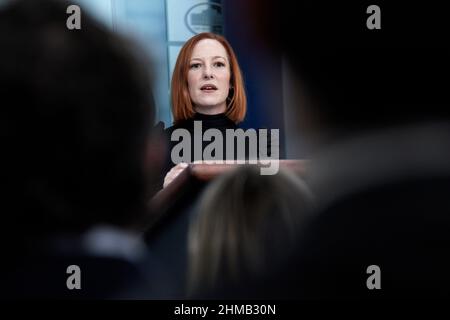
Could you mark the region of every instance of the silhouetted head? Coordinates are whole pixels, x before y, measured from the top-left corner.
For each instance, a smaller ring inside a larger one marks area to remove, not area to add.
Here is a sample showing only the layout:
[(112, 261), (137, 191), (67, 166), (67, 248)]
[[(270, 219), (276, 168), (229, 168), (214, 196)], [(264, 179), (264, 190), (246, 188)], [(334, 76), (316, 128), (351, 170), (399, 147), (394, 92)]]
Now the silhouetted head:
[(146, 173), (144, 163), (150, 130), (154, 117), (154, 104), (151, 92), (150, 69), (131, 49), (130, 44), (95, 21), (86, 12), (82, 11), (81, 30), (69, 30), (66, 25), (68, 3), (64, 1), (45, 1), (17, 0), (0, 9), (0, 95), (2, 102), (0, 126), (2, 143), (2, 180), (7, 189), (2, 203), (5, 222), (1, 224), (14, 235), (20, 229), (20, 236), (27, 235), (31, 238), (35, 235), (57, 232), (79, 232), (97, 224), (130, 225), (143, 213), (146, 197)]
[(242, 281), (259, 275), (280, 263), (291, 251), (303, 226), (308, 219), (313, 205), (313, 196), (306, 184), (292, 172), (281, 170), (275, 175), (261, 175), (258, 166), (242, 166), (228, 173), (211, 183), (199, 200), (198, 211), (191, 224), (188, 237), (189, 253), (189, 290), (193, 293), (197, 290), (213, 289), (225, 285), (235, 285)]
[(286, 58), (289, 70), (296, 78), (297, 107), (299, 111), (298, 124), (306, 126), (305, 121), (315, 120), (322, 130), (329, 130), (336, 134), (347, 134), (363, 130), (412, 122), (450, 119), (450, 113), (446, 79), (450, 71), (448, 38), (449, 30), (446, 20), (446, 12), (441, 4), (431, 3), (424, 6), (415, 6), (409, 3), (377, 3), (380, 9), (381, 29), (368, 29), (367, 20), (374, 12), (367, 13), (368, 7), (374, 3), (366, 1), (356, 3), (328, 2), (307, 0), (275, 4), (271, 1), (259, 1), (253, 0), (242, 5), (248, 16), (247, 25), (258, 39)]

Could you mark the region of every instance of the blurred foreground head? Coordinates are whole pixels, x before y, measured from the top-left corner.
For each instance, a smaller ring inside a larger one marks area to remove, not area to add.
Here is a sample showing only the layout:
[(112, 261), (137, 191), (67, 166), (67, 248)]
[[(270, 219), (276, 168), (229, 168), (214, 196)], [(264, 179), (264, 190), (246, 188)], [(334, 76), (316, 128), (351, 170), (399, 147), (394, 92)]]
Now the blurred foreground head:
[(295, 92), (298, 96), (295, 104), (298, 109), (298, 122), (301, 128), (312, 128), (323, 133), (327, 132), (336, 137), (366, 130), (421, 121), (448, 120), (450, 116), (449, 99), (446, 80), (450, 72), (449, 49), (448, 43), (449, 29), (443, 4), (432, 2), (422, 6), (400, 1), (386, 3), (381, 1), (376, 3), (381, 8), (381, 30), (369, 30), (366, 26), (366, 21), (370, 14), (366, 13), (367, 8), (374, 3), (370, 1), (344, 3), (340, 2), (307, 0), (275, 4), (271, 1), (250, 0), (242, 4), (242, 20), (257, 39), (286, 58), (289, 70), (297, 80)]
[[(448, 251), (449, 205), (447, 193), (450, 185), (449, 172), (450, 115), (447, 77), (449, 73), (449, 29), (444, 8), (434, 0), (420, 6), (402, 1), (376, 2), (381, 10), (381, 29), (370, 30), (366, 27), (367, 9), (372, 2), (346, 2), (298, 1), (272, 7), (270, 2), (262, 0), (253, 14), (253, 31), (272, 48), (285, 56), (291, 72), (296, 78), (298, 124), (301, 129), (308, 128), (308, 133), (324, 134), (323, 139), (337, 143), (324, 149), (308, 169), (307, 178), (319, 204), (314, 221), (306, 227), (295, 254), (284, 267), (259, 283), (254, 292), (256, 296), (269, 287), (272, 299), (277, 289), (282, 297), (293, 298), (407, 298), (448, 296), (448, 260), (441, 252)], [(381, 266), (383, 290), (368, 290), (366, 271), (371, 264)]]
[(2, 225), (13, 234), (30, 236), (60, 232), (80, 232), (96, 224), (108, 224), (118, 226), (129, 226), (142, 214), (145, 201), (146, 174), (144, 168), (144, 158), (150, 127), (153, 123), (154, 107), (150, 91), (150, 73), (143, 62), (130, 51), (129, 44), (92, 19), (86, 12), (82, 11), (81, 30), (68, 30), (66, 24), (68, 3), (64, 1), (19, 0), (13, 1), (0, 9), (0, 76), (2, 160), (1, 175), (7, 190), (3, 195), (2, 206), (3, 218)]
[(199, 201), (198, 214), (192, 221), (189, 232), (189, 289), (192, 294), (229, 285), (237, 285), (242, 281), (260, 275), (278, 265), (292, 250), (300, 230), (309, 216), (313, 203), (313, 197), (305, 183), (293, 173), (281, 170), (278, 174), (271, 176), (261, 175), (258, 166), (242, 166), (219, 178), (210, 185)]

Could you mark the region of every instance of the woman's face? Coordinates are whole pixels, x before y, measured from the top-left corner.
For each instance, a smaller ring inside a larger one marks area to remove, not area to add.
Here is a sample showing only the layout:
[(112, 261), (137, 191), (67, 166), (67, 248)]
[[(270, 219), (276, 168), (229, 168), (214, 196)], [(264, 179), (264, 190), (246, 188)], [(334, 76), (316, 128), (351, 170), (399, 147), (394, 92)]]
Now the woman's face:
[(188, 84), (189, 92), (195, 111), (205, 114), (216, 114), (226, 112), (226, 101), (229, 93), (231, 72), (228, 56), (226, 50), (221, 43), (213, 39), (202, 39), (195, 46), (189, 63), (188, 80)]

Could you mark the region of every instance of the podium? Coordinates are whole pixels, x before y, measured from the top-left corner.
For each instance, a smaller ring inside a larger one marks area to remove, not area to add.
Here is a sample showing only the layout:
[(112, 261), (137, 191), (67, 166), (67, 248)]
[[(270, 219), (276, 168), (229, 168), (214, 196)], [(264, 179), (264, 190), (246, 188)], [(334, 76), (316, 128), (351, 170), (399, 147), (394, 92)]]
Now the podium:
[[(189, 165), (165, 188), (161, 190), (151, 199), (150, 204), (153, 216), (149, 228), (153, 228), (172, 211), (181, 204), (190, 201), (194, 202), (200, 192), (207, 183), (219, 176), (240, 166), (252, 165), (254, 164), (238, 164), (234, 163), (217, 164), (195, 163)], [(278, 160), (280, 169), (287, 169), (300, 176), (304, 174), (308, 160)]]

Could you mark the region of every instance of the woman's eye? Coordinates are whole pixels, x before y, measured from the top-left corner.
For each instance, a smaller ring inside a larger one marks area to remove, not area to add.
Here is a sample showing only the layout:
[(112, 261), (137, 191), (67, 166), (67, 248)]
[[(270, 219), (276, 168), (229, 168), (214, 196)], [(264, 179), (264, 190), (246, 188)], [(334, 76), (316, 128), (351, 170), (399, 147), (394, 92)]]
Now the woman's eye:
[(226, 65), (222, 62), (216, 62), (214, 65), (214, 66), (219, 67), (223, 67)]
[(195, 63), (190, 65), (190, 69), (196, 69), (200, 67), (200, 64), (199, 63)]

